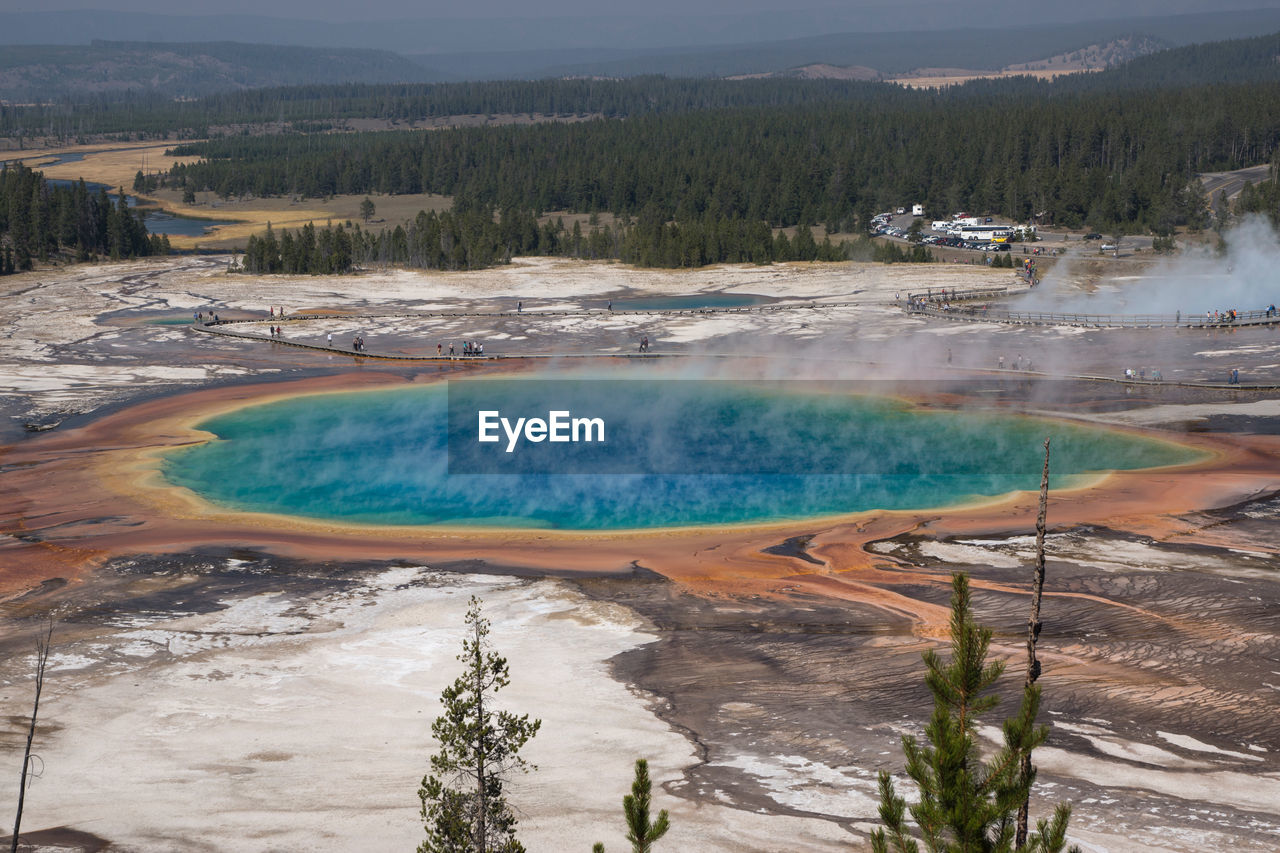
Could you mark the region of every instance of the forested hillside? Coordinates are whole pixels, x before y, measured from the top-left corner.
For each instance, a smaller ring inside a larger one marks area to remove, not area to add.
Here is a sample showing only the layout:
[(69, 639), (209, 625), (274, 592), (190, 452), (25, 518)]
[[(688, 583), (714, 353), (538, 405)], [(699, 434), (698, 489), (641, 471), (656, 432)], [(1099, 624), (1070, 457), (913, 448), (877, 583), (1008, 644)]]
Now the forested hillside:
[(94, 42), (89, 45), (7, 45), (0, 53), (0, 99), (22, 102), (37, 102), (96, 93), (145, 92), (169, 98), (200, 96), (223, 91), (268, 86), (348, 82), (406, 82), (432, 79), (427, 69), (389, 51), (292, 47), (230, 42), (200, 43)]
[(1098, 91), (1128, 88), (1164, 88), (1236, 83), (1280, 82), (1280, 32), (1252, 38), (1190, 45), (1143, 56), (1099, 74), (1079, 75), (1062, 79), (1058, 88), (1076, 91)]
[(919, 201), (936, 211), (973, 209), (997, 212), (1019, 221), (1040, 213), (1061, 224), (1166, 230), (1191, 219), (1203, 205), (1194, 176), (1199, 171), (1230, 169), (1268, 160), (1280, 139), (1280, 84), (1267, 87), (1210, 87), (1156, 92), (1071, 95), (1056, 98), (919, 95), (879, 86), (885, 97), (821, 106), (707, 110), (578, 123), (467, 129), (444, 132), (236, 137), (177, 147), (175, 154), (204, 160), (176, 167), (168, 180), (188, 188), (237, 195), (434, 192), (501, 209), (600, 211), (637, 215), (649, 208), (676, 222), (712, 215), (782, 226), (824, 223), (831, 231), (846, 231), (883, 206)]
[[(310, 131), (338, 128), (346, 120), (365, 119), (406, 122), (451, 116), (531, 114), (545, 116), (600, 115), (611, 118), (734, 107), (785, 107), (895, 101), (905, 106), (942, 106), (972, 98), (1044, 99), (1074, 94), (1275, 82), (1280, 79), (1280, 37), (1280, 33), (1249, 39), (1196, 45), (1153, 54), (1101, 72), (1063, 76), (1049, 82), (1025, 78), (977, 81), (942, 92), (910, 92), (891, 85), (845, 80), (760, 79), (732, 80), (638, 77), (620, 80), (570, 79), (423, 84), (330, 84), (247, 89), (183, 101), (148, 93), (95, 93), (33, 106), (0, 105), (0, 136), (15, 138), (47, 137), (70, 142), (93, 135), (199, 138), (234, 127), (279, 124)], [(273, 49), (287, 65), (294, 61), (288, 49)]]
[(781, 232), (775, 235), (766, 222), (707, 217), (675, 224), (651, 214), (634, 221), (624, 218), (616, 227), (608, 225), (584, 229), (577, 223), (567, 229), (559, 218), (540, 225), (528, 211), (505, 211), (496, 217), (489, 211), (461, 205), (445, 213), (423, 212), (407, 224), (375, 232), (338, 225), (317, 229), (307, 224), (295, 234), (286, 231), (278, 236), (269, 226), (263, 235), (250, 238), (243, 257), (243, 269), (254, 273), (348, 273), (358, 264), (364, 267), (393, 264), (432, 269), (477, 269), (503, 263), (518, 255), (564, 256), (585, 259), (618, 259), (643, 267), (696, 267), (714, 263), (767, 263), (775, 261), (834, 261), (852, 258), (873, 259), (889, 263), (901, 261), (930, 262), (934, 256), (922, 246), (903, 249), (892, 243), (875, 243), (862, 236), (835, 242), (826, 237), (819, 243), (808, 228), (801, 225), (793, 239)]
[(274, 122), (295, 123), (308, 130), (327, 129), (347, 119), (367, 118), (406, 122), (437, 117), (480, 114), (600, 115), (616, 118), (637, 115), (732, 107), (816, 105), (873, 98), (914, 98), (920, 95), (895, 88), (854, 81), (757, 80), (733, 81), (649, 77), (624, 80), (589, 80), (585, 79), (390, 85), (353, 84), (282, 87), (226, 93), (189, 101), (177, 101), (152, 95), (117, 97), (101, 95), (47, 105), (0, 107), (0, 136), (47, 136), (70, 139), (91, 134), (118, 134), (137, 137), (177, 135), (203, 138), (213, 127)]
[(122, 194), (113, 204), (105, 188), (92, 193), (82, 181), (71, 186), (53, 185), (40, 174), (18, 164), (0, 169), (0, 275), (30, 269), (36, 260), (47, 261), (62, 252), (80, 261), (96, 257), (127, 258), (168, 253), (168, 238), (148, 234), (141, 217), (127, 205)]
[[(963, 209), (1099, 230), (1168, 233), (1177, 226), (1203, 226), (1208, 208), (1196, 174), (1267, 163), (1280, 147), (1280, 80), (1276, 80), (1280, 34), (1239, 41), (1186, 48), (1136, 60), (1120, 68), (1048, 82), (1026, 78), (976, 82), (939, 92), (857, 81), (776, 79), (738, 81), (653, 78), (438, 84), (304, 86), (226, 93), (185, 102), (143, 96), (36, 108), (0, 107), (0, 122), (9, 134), (59, 133), (199, 134), (217, 128), (233, 131), (207, 141), (176, 146), (172, 153), (190, 160), (151, 180), (189, 192), (211, 191), (224, 197), (434, 193), (455, 197), (455, 209), (397, 234), (332, 235), (336, 247), (348, 240), (354, 261), (390, 261), (452, 267), (482, 265), (524, 251), (621, 258), (642, 264), (696, 264), (722, 260), (828, 256), (840, 250), (805, 237), (798, 244), (774, 245), (773, 229), (824, 226), (829, 234), (861, 234), (874, 211), (917, 202), (940, 215)], [(391, 124), (466, 114), (529, 114), (590, 119), (430, 131), (330, 132), (349, 119), (380, 119)], [(575, 235), (514, 226), (553, 211), (616, 214), (620, 224)], [(305, 252), (276, 260), (268, 251), (260, 268), (314, 269), (333, 262)]]
[(1269, 178), (1255, 185), (1246, 184), (1236, 204), (1236, 211), (1243, 214), (1259, 214), (1267, 216), (1274, 227), (1280, 228), (1280, 173), (1274, 165)]

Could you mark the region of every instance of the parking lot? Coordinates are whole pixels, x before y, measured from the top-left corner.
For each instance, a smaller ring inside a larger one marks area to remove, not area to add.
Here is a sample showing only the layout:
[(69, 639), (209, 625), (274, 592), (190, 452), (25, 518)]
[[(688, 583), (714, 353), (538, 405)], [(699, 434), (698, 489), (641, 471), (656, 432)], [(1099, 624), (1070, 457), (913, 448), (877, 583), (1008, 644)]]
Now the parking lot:
[[(1151, 236), (1125, 236), (1120, 240), (1118, 253), (1113, 247), (1115, 242), (1114, 235), (1085, 230), (1073, 231), (1045, 226), (1038, 227), (1035, 242), (1014, 242), (995, 244), (989, 241), (966, 241), (931, 229), (934, 220), (950, 219), (950, 216), (932, 216), (928, 214), (918, 217), (909, 213), (901, 214), (893, 213), (879, 215), (877, 228), (872, 232), (875, 237), (908, 243), (907, 234), (913, 222), (918, 218), (923, 220), (921, 244), (928, 247), (943, 260), (971, 261), (1001, 251), (1010, 251), (1019, 255), (1052, 257), (1064, 254), (1115, 257), (1123, 258), (1151, 248), (1152, 240)], [(983, 224), (1000, 225), (1011, 228), (1015, 225), (985, 215), (978, 218)]]

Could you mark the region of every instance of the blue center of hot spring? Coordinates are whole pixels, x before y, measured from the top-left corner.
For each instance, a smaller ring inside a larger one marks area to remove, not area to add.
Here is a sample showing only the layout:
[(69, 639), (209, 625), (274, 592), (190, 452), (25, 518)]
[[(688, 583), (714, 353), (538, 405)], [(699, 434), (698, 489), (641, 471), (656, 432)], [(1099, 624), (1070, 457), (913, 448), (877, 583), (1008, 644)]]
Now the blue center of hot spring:
[[(519, 463), (527, 444), (506, 456), (506, 441), (481, 447), (489, 456), (470, 458), (477, 442), (474, 410), (462, 418), (453, 412), (444, 386), (306, 396), (245, 408), (201, 423), (217, 439), (167, 454), (162, 470), (168, 479), (228, 508), (364, 523), (604, 530), (784, 521), (872, 510), (942, 507), (1039, 487), (1044, 437), (1052, 437), (1055, 487), (1085, 473), (1183, 464), (1199, 458), (1195, 450), (1102, 428), (996, 412), (923, 410), (883, 397), (781, 391), (738, 382), (598, 382), (613, 391), (577, 397), (573, 414), (600, 417), (608, 426), (606, 445), (540, 445), (540, 453), (587, 454), (564, 462), (563, 472), (544, 455), (536, 466)], [(494, 383), (505, 409), (546, 411), (538, 382)]]

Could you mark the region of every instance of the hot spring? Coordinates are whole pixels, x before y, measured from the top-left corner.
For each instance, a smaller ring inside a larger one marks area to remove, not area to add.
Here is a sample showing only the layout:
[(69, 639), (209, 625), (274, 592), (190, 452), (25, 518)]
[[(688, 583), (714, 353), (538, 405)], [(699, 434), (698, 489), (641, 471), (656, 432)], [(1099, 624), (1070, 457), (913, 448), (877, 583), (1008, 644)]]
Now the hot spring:
[[(822, 391), (813, 382), (774, 386), (742, 382), (665, 381), (545, 382), (534, 380), (476, 380), (398, 389), (303, 396), (240, 409), (200, 423), (214, 439), (167, 453), (161, 467), (166, 478), (225, 508), (357, 523), (606, 530), (780, 522), (866, 511), (948, 507), (1039, 487), (1044, 437), (1053, 441), (1052, 487), (1064, 487), (1101, 472), (1186, 464), (1202, 457), (1191, 448), (1105, 428), (996, 411), (922, 409), (890, 397)], [(550, 444), (477, 443), (477, 407), (544, 415), (555, 407), (598, 418), (605, 425), (603, 442)]]

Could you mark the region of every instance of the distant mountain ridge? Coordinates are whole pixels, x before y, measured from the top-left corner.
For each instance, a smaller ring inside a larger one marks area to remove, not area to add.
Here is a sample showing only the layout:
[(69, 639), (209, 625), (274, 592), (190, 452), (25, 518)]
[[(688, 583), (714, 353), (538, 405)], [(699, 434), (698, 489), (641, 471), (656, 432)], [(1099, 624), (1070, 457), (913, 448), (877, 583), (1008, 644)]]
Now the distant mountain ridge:
[(173, 97), (197, 97), (218, 92), (269, 86), (349, 82), (387, 83), (426, 82), (434, 78), (429, 70), (393, 52), (363, 49), (297, 47), (226, 42), (200, 43), (156, 43), (95, 41), (87, 46), (6, 46), (0, 53), (0, 99), (17, 102), (133, 90)]
[(1111, 69), (1100, 75), (1088, 75), (1101, 79), (1080, 82), (1079, 86), (1091, 88), (1096, 86), (1133, 87), (1175, 86), (1271, 82), (1280, 81), (1280, 32), (1273, 31), (1268, 34), (1253, 37), (1192, 44), (1140, 57)]
[(1175, 46), (1169, 42), (1141, 35), (1127, 35), (1101, 44), (1092, 44), (1082, 48), (1031, 62), (1007, 66), (1002, 70), (1011, 72), (1024, 71), (1086, 70), (1113, 67)]
[[(985, 28), (837, 34), (691, 51), (674, 48), (657, 51), (610, 49), (495, 51), (406, 57), (389, 51), (358, 48), (320, 48), (227, 42), (183, 42), (95, 41), (88, 45), (16, 45), (0, 48), (0, 100), (12, 103), (42, 103), (58, 99), (131, 93), (168, 98), (191, 98), (246, 89), (349, 83), (424, 83), (486, 79), (621, 78), (641, 76), (866, 80), (898, 79), (914, 86), (950, 85), (967, 78), (1025, 72), (1045, 76), (1072, 70), (1124, 67), (1123, 80), (1109, 76), (1106, 85), (1134, 86), (1176, 79), (1185, 84), (1231, 81), (1241, 77), (1242, 64), (1257, 63), (1270, 47), (1248, 38), (1223, 47), (1173, 48), (1212, 39), (1280, 30), (1280, 9), (1106, 21), (998, 30)], [(1246, 70), (1250, 78), (1270, 79), (1269, 67)], [(555, 59), (571, 61), (561, 65), (544, 64)]]
[[(0, 44), (86, 44), (91, 40), (202, 43), (227, 40), (300, 46), (369, 48), (434, 55), (599, 49), (621, 54), (638, 49), (650, 54), (673, 48), (692, 50), (845, 33), (952, 30), (978, 28), (1008, 32), (1030, 27), (1068, 27), (1117, 19), (1178, 19), (1203, 8), (1204, 0), (1075, 0), (1069, 4), (1041, 4), (1020, 0), (881, 0), (876, 4), (838, 4), (832, 0), (778, 1), (775, 10), (744, 9), (711, 13), (688, 9), (648, 12), (644, 4), (599, 4), (596, 14), (550, 16), (531, 3), (523, 14), (481, 16), (461, 3), (446, 17), (426, 12), (393, 20), (377, 18), (377, 9), (352, 5), (346, 21), (309, 19), (306, 5), (290, 16), (263, 14), (220, 13), (218, 5), (173, 4), (173, 13), (90, 10), (0, 11)], [(1266, 29), (1221, 31), (1210, 20), (1201, 23), (1198, 36), (1170, 40), (1178, 43), (1253, 35)], [(1252, 7), (1273, 5), (1275, 0), (1217, 0), (1215, 16), (1238, 16)], [(549, 59), (543, 67), (567, 60)], [(1106, 39), (1081, 40), (1076, 46)]]
[[(993, 72), (987, 69), (919, 67), (892, 79), (909, 82), (914, 78), (923, 78), (928, 81), (924, 85), (936, 86), (952, 79), (959, 82), (983, 75), (995, 76), (1020, 74), (1067, 73), (1114, 67), (1169, 48), (1167, 43), (1141, 36), (1127, 36), (1101, 44), (1096, 44), (1032, 61), (1010, 65)], [(880, 70), (862, 65), (842, 66), (823, 63), (813, 63), (784, 70), (753, 74), (736, 75), (728, 79), (775, 78), (857, 80), (889, 80), (889, 75)]]
[[(1136, 44), (1176, 46), (1239, 38), (1280, 30), (1280, 8), (1121, 19), (1015, 27), (963, 27), (946, 30), (835, 33), (821, 36), (699, 49), (695, 51), (634, 52), (616, 60), (548, 66), (515, 76), (530, 78), (565, 76), (624, 77), (653, 74), (681, 77), (727, 77), (765, 74), (816, 65), (871, 67), (886, 76), (899, 76), (920, 68), (948, 68), (998, 71), (1006, 67), (1042, 62), (1050, 58), (1134, 38)], [(417, 56), (424, 64), (444, 61), (444, 56)]]

